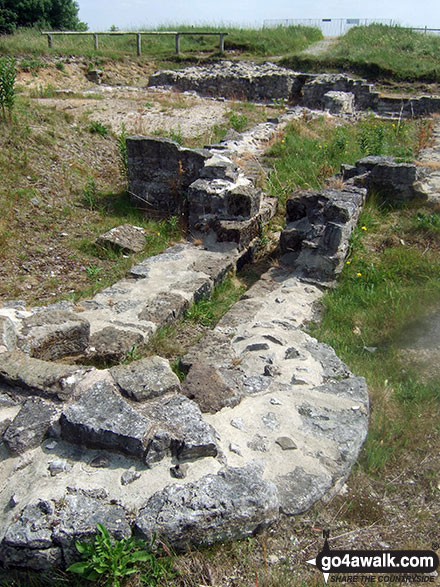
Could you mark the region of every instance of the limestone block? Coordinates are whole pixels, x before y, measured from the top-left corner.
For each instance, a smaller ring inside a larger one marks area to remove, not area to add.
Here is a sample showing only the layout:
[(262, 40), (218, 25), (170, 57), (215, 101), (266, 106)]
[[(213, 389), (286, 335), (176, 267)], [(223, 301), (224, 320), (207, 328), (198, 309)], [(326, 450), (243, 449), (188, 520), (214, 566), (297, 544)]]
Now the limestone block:
[(59, 414), (60, 410), (56, 405), (40, 398), (29, 398), (24, 404), (15, 418), (6, 431), (3, 436), (3, 440), (11, 453), (18, 454), (39, 446), (46, 436), (52, 424)]
[(96, 241), (97, 244), (101, 246), (109, 246), (127, 252), (140, 252), (145, 248), (146, 240), (145, 241), (146, 232), (143, 228), (127, 224), (116, 227), (99, 236)]
[(82, 353), (88, 346), (90, 330), (90, 325), (87, 320), (71, 312), (63, 310), (50, 310), (39, 312), (23, 320), (23, 326), (18, 346), (33, 357), (45, 360), (52, 361), (67, 356), (72, 356)]
[(325, 109), (334, 114), (354, 114), (354, 103), (355, 97), (353, 93), (351, 92), (329, 91), (324, 94), (323, 99), (323, 104)]
[(90, 338), (90, 353), (99, 357), (105, 361), (114, 362), (124, 360), (133, 349), (141, 346), (144, 341), (144, 337), (138, 332), (130, 330), (125, 330), (111, 326), (107, 326), (93, 334)]
[(132, 408), (117, 392), (114, 386), (104, 379), (96, 383), (89, 391), (83, 394), (77, 402), (64, 409), (60, 419), (62, 438), (70, 442), (98, 448), (111, 449), (141, 458), (144, 456), (148, 443), (152, 422)]
[(242, 468), (226, 468), (215, 475), (208, 475), (195, 482), (182, 485), (174, 484), (153, 495), (139, 514), (136, 520), (135, 531), (142, 537), (150, 541), (156, 531), (175, 548), (182, 549), (196, 544), (206, 546), (218, 541), (224, 541), (251, 536), (257, 528), (263, 528), (277, 519), (279, 506), (276, 487), (270, 482), (263, 480), (261, 467), (253, 462)]
[(0, 382), (20, 391), (30, 394), (60, 400), (64, 400), (70, 397), (76, 384), (85, 372), (84, 368), (81, 369), (77, 367), (54, 363), (44, 361), (30, 357), (20, 351), (11, 351), (0, 355)]
[(180, 391), (180, 383), (178, 378), (171, 369), (169, 362), (167, 360), (157, 356), (152, 356), (134, 362), (128, 365), (121, 365), (110, 368), (110, 372), (118, 387), (124, 395), (139, 402), (151, 399), (168, 393)]

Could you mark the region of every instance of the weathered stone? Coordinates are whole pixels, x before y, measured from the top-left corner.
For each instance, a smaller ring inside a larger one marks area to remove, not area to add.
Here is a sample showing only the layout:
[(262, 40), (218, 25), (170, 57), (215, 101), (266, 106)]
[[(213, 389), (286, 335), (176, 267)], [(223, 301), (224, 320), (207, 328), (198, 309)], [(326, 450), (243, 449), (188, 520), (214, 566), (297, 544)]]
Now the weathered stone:
[(262, 479), (262, 470), (254, 462), (242, 468), (227, 468), (214, 475), (208, 475), (195, 482), (184, 485), (172, 485), (153, 495), (139, 514), (136, 520), (135, 531), (142, 537), (149, 541), (156, 532), (167, 542), (176, 548), (183, 549), (193, 545), (208, 545), (218, 541), (224, 541), (250, 536), (258, 529), (263, 529), (278, 518), (278, 501), (277, 492), (273, 484)]
[(187, 464), (176, 464), (176, 465), (170, 468), (170, 472), (171, 476), (178, 479), (182, 479), (186, 478), (189, 467), (189, 465)]
[(338, 190), (327, 189), (320, 191), (298, 190), (286, 203), (287, 219), (287, 224), (280, 237), (280, 246), (282, 253), (289, 254), (294, 266), (308, 275), (325, 280), (333, 279), (342, 270), (345, 257), (349, 244), (349, 238), (356, 224), (365, 196), (365, 191), (357, 188)]
[(49, 463), (48, 469), (51, 475), (51, 476), (55, 476), (61, 473), (67, 472), (69, 468), (68, 462), (62, 459), (58, 459)]
[(167, 360), (156, 356), (152, 356), (134, 362), (128, 365), (121, 365), (111, 368), (110, 372), (119, 388), (122, 393), (128, 397), (137, 401), (143, 401), (157, 397), (170, 392), (180, 392), (180, 383), (178, 378), (172, 370)]
[(140, 478), (141, 474), (135, 471), (127, 470), (129, 471), (124, 471), (124, 472), (121, 476), (121, 485), (125, 486), (132, 483), (136, 480)]
[(100, 246), (110, 246), (126, 252), (140, 252), (145, 248), (146, 240), (145, 241), (146, 232), (143, 228), (127, 224), (116, 227), (99, 236), (95, 242)]
[(89, 352), (93, 355), (98, 355), (103, 361), (114, 362), (124, 360), (132, 350), (142, 346), (144, 339), (141, 333), (130, 330), (125, 330), (112, 326), (108, 326), (90, 336), (90, 347)]
[(102, 454), (99, 454), (91, 460), (90, 459), (89, 465), (94, 468), (105, 468), (109, 466), (110, 465), (110, 461), (109, 457), (105, 454), (101, 453)]
[(17, 342), (17, 338), (16, 333), (13, 322), (6, 316), (0, 316), (0, 346), (4, 346), (7, 351), (15, 350)]
[(19, 351), (11, 351), (0, 355), (0, 384), (5, 384), (13, 389), (23, 391), (29, 394), (42, 396), (55, 399), (64, 400), (70, 396), (76, 383), (84, 373), (84, 369), (79, 369), (76, 367), (43, 361), (38, 359), (32, 358)]
[(288, 99), (299, 94), (305, 76), (291, 70), (282, 68), (271, 63), (257, 64), (240, 61), (235, 62), (223, 61), (203, 68), (197, 67), (189, 67), (182, 70), (166, 70), (160, 71), (150, 76), (149, 81), (150, 86), (171, 86), (184, 90), (194, 90), (203, 95), (257, 101), (264, 101), (276, 99)]
[(86, 76), (88, 80), (99, 85), (100, 83), (101, 85), (102, 81), (104, 75), (104, 71), (100, 69), (92, 69), (87, 71)]
[(59, 409), (52, 403), (39, 398), (29, 398), (24, 404), (19, 412), (3, 436), (3, 441), (11, 452), (15, 454), (24, 452), (40, 445), (44, 439), (54, 421), (59, 413)]
[(294, 441), (289, 437), (284, 436), (282, 437), (277, 438), (275, 442), (280, 446), (282, 450), (294, 450), (298, 448)]
[(79, 400), (65, 409), (60, 418), (62, 438), (71, 442), (97, 448), (112, 449), (127, 454), (143, 458), (148, 444), (151, 421), (137, 412), (117, 393), (115, 387), (105, 380), (100, 380), (88, 392), (83, 394)]
[(369, 192), (380, 194), (382, 197), (399, 202), (408, 202), (413, 200), (422, 201), (427, 200), (428, 196), (427, 192), (423, 187), (422, 181), (426, 173), (422, 168), (411, 163), (402, 162), (398, 163), (393, 157), (383, 156), (368, 156), (356, 162), (355, 170), (349, 168), (344, 170), (344, 178), (354, 178), (353, 181), (356, 185), (367, 188)]
[(200, 172), (200, 178), (207, 179), (224, 179), (233, 182), (237, 180), (239, 173), (238, 166), (230, 159), (220, 154), (215, 154), (206, 161), (204, 166)]
[(61, 310), (48, 310), (39, 312), (23, 320), (23, 326), (19, 340), (18, 346), (28, 354), (33, 357), (51, 361), (67, 356), (72, 356), (82, 353), (88, 346), (90, 330), (90, 325), (87, 320), (78, 316), (72, 312)]
[(232, 407), (240, 402), (242, 395), (236, 385), (226, 383), (220, 372), (214, 367), (203, 362), (198, 362), (192, 366), (185, 380), (182, 384), (182, 393), (190, 399), (195, 401), (200, 408), (202, 412), (214, 413), (226, 406)]
[(100, 496), (97, 492), (96, 496), (80, 490), (65, 495), (59, 504), (56, 517), (57, 522), (53, 529), (53, 542), (62, 547), (65, 563), (70, 564), (79, 558), (75, 545), (75, 541), (90, 541), (96, 534), (96, 527), (98, 523), (106, 527), (111, 535), (118, 540), (129, 537), (131, 532), (127, 519), (127, 511), (119, 505), (107, 501), (104, 495)]
[[(168, 433), (168, 439), (166, 434), (162, 436), (164, 440), (164, 450), (168, 451), (168, 442), (171, 442), (170, 447), (173, 454), (180, 459), (191, 459), (217, 455), (218, 448), (215, 436), (215, 430), (204, 420), (197, 404), (183, 395), (175, 394), (149, 404), (147, 414), (156, 423), (158, 428), (163, 429)], [(147, 455), (147, 462), (152, 451), (151, 446)]]
[(355, 97), (353, 93), (349, 92), (329, 91), (324, 94), (323, 99), (323, 105), (325, 109), (334, 114), (354, 114), (354, 105)]
[(199, 177), (200, 171), (211, 154), (205, 151), (186, 148), (166, 138), (133, 136), (127, 138), (129, 193), (132, 201), (136, 207), (156, 210), (167, 213), (174, 214), (182, 207), (186, 191), (189, 185)]
[(332, 477), (327, 474), (314, 474), (306, 472), (302, 467), (298, 466), (291, 472), (276, 478), (275, 483), (278, 490), (281, 512), (287, 515), (297, 515), (309, 509), (313, 503), (328, 491), (332, 485)]
[(161, 292), (152, 299), (143, 309), (138, 316), (140, 321), (141, 320), (149, 321), (163, 325), (169, 324), (181, 318), (189, 306), (189, 301), (180, 294), (172, 292)]
[(378, 93), (373, 91), (373, 86), (364, 80), (356, 79), (346, 74), (340, 73), (334, 74), (320, 74), (312, 76), (307, 80), (302, 89), (302, 104), (310, 108), (324, 108), (326, 103), (325, 95), (330, 92), (335, 93), (352, 93), (354, 96), (355, 104), (358, 108), (365, 109), (370, 108), (374, 109), (377, 103)]
[(244, 219), (248, 219), (257, 214), (260, 208), (262, 192), (250, 183), (244, 184), (239, 184), (227, 191), (226, 198), (226, 207), (227, 213), (231, 219), (241, 218)]

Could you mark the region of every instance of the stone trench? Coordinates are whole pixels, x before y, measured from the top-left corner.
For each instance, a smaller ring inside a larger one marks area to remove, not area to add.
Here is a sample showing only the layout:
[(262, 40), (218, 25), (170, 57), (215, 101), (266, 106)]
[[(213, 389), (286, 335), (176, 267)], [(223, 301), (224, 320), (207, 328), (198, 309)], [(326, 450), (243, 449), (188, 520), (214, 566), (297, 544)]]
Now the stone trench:
[[(256, 186), (261, 152), (292, 118), (319, 114), (296, 105), (280, 118), (201, 150), (185, 149), (166, 139), (131, 137), (128, 141), (130, 194), (134, 204), (148, 210), (173, 210), (184, 204), (187, 208), (190, 235), (197, 240), (181, 243), (132, 267), (125, 278), (75, 307), (67, 301), (28, 310), (22, 302), (5, 302), (0, 310), (0, 510), (0, 560), (5, 567), (49, 568), (71, 564), (77, 557), (74, 541), (94, 536), (97, 522), (105, 525), (116, 539), (134, 534), (150, 541), (155, 533), (178, 549), (249, 536), (275, 522), (281, 514), (292, 515), (304, 512), (318, 500), (337, 490), (347, 477), (365, 439), (368, 430), (369, 402), (365, 379), (354, 376), (330, 346), (318, 342), (303, 329), (316, 315), (317, 302), (342, 269), (350, 237), (369, 189), (379, 189), (397, 199), (429, 199), (433, 184), (426, 169), (384, 158), (366, 158), (353, 167), (343, 167), (343, 188), (295, 192), (287, 203), (287, 225), (280, 238), (280, 264), (266, 272), (223, 317), (181, 360), (188, 377), (181, 383), (165, 359), (155, 356), (123, 363), (134, 347), (140, 351), (157, 329), (182, 317), (190, 304), (208, 296), (227, 274), (253, 259), (262, 227), (276, 212), (276, 202)], [(86, 365), (97, 359), (120, 363), (105, 370)], [(116, 230), (116, 240), (125, 234)]]

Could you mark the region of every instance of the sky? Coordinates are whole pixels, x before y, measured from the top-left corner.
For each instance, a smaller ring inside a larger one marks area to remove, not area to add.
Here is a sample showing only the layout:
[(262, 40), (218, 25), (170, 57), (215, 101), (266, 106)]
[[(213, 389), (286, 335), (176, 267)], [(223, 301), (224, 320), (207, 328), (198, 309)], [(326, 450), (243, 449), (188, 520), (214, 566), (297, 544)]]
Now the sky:
[(252, 26), (261, 27), (265, 19), (304, 19), (343, 18), (390, 19), (399, 24), (417, 27), (440, 28), (440, 2), (436, 0), (366, 0), (362, 3), (356, 0), (190, 0), (77, 0), (80, 7), (79, 17), (88, 24), (90, 31), (108, 30), (113, 24), (120, 29), (139, 29), (148, 30), (159, 25), (184, 24), (207, 24)]

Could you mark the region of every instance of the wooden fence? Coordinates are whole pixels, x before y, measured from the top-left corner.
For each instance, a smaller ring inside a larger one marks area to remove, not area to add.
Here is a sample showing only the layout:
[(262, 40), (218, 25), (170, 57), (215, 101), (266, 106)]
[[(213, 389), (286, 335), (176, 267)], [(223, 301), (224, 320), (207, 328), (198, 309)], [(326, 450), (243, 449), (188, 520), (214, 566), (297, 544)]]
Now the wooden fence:
[(158, 31), (116, 32), (92, 32), (88, 31), (84, 32), (70, 31), (42, 31), (42, 35), (47, 35), (49, 49), (53, 47), (53, 36), (58, 35), (86, 35), (93, 36), (95, 50), (97, 51), (99, 47), (99, 36), (108, 35), (116, 35), (120, 36), (125, 35), (135, 35), (137, 39), (137, 55), (140, 56), (142, 52), (142, 35), (174, 35), (175, 39), (175, 50), (176, 54), (180, 54), (180, 40), (182, 36), (190, 36), (188, 35), (203, 36), (213, 35), (219, 37), (219, 52), (224, 53), (224, 37), (229, 34), (225, 32), (203, 32), (171, 31)]

